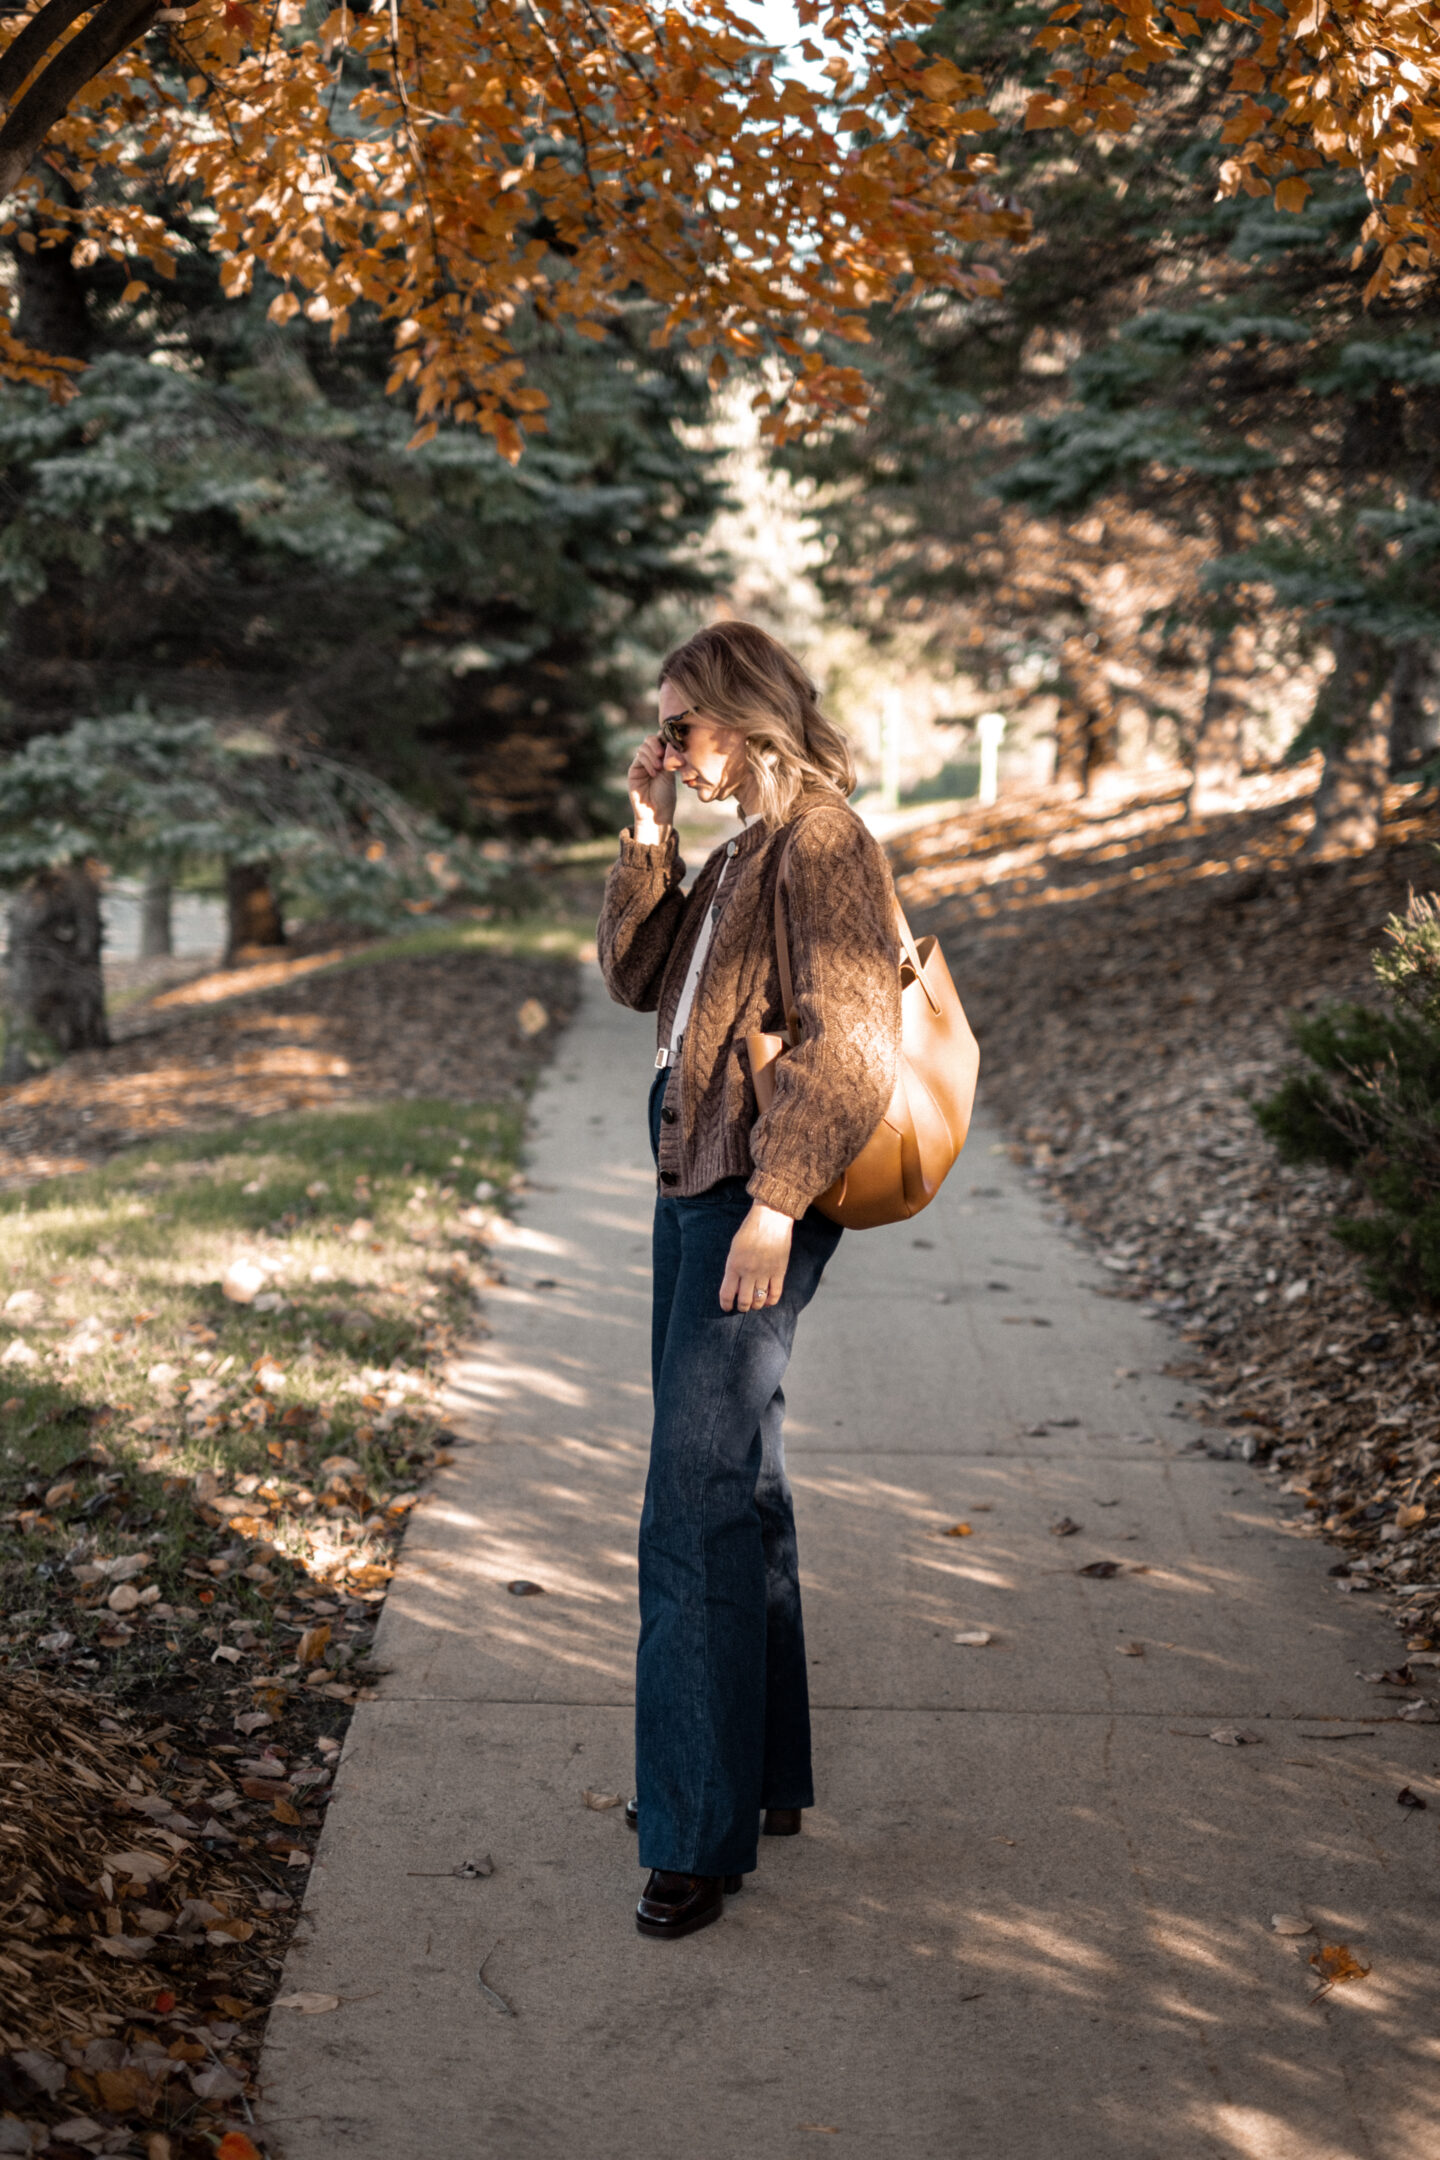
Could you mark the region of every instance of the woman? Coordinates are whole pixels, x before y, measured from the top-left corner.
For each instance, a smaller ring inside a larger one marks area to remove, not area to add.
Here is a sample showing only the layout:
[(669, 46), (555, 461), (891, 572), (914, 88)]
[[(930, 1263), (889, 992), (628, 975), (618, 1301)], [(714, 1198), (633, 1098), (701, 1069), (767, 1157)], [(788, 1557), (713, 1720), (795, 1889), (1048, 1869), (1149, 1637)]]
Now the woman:
[[(812, 1203), (857, 1156), (888, 1106), (897, 1066), (900, 1016), (896, 904), (885, 858), (846, 800), (856, 778), (846, 741), (820, 711), (814, 687), (786, 648), (754, 625), (722, 622), (672, 652), (660, 675), (659, 732), (643, 741), (627, 775), (634, 816), (608, 880), (597, 945), (610, 994), (635, 1010), (657, 1010), (659, 1047), (649, 1109), (658, 1185), (653, 1244), (653, 1439), (640, 1536), (641, 1631), (637, 1663), (637, 1806), (641, 1864), (652, 1871), (636, 1914), (642, 1934), (677, 1937), (714, 1921), (755, 1862), (761, 1810), (770, 1834), (793, 1834), (813, 1800), (807, 1687), (794, 1518), (782, 1457), (783, 1377), (799, 1318), (842, 1234)], [(774, 928), (776, 883), (787, 847), (786, 911), (798, 1034), (778, 1063), (772, 1107), (759, 1116), (744, 1039), (750, 1030), (784, 1030)], [(673, 828), (677, 777), (703, 800), (734, 799), (745, 829), (707, 859), (687, 897)]]

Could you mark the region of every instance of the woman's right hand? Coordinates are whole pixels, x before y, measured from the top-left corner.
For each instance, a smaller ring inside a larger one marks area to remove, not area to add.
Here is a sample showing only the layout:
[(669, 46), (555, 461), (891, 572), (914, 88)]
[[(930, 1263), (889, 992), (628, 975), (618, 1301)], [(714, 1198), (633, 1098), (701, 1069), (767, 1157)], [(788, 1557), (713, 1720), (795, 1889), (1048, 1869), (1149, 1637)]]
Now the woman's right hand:
[(636, 842), (654, 845), (673, 822), (676, 803), (676, 782), (674, 774), (665, 767), (666, 747), (657, 733), (645, 738), (637, 751), (627, 774), (627, 784), (633, 811), (633, 832)]

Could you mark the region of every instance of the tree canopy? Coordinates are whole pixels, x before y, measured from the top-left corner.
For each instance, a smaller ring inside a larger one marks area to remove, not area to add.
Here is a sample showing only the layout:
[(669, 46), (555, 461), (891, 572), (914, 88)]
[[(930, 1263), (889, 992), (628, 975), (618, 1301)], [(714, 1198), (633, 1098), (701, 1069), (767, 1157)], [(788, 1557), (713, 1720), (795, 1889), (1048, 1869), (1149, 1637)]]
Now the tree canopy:
[(476, 430), (452, 427), (408, 454), (410, 400), (385, 397), (390, 342), (371, 310), (337, 343), (302, 315), (281, 326), (267, 320), (268, 291), (225, 303), (215, 262), (171, 207), (178, 271), (142, 318), (119, 303), (123, 270), (70, 264), (58, 248), (20, 257), (22, 289), (38, 285), (50, 319), (91, 362), (69, 401), (54, 404), (33, 386), (0, 386), (0, 752), (82, 714), (132, 703), (259, 726), (364, 765), (461, 830), (582, 833), (612, 815), (609, 732), (629, 711), (669, 611), (711, 591), (714, 576), (699, 547), (721, 495), (712, 459), (677, 422), (702, 421), (708, 406), (703, 367), (692, 355), (650, 349), (655, 309), (637, 301), (618, 311), (600, 344), (528, 316), (512, 326), (517, 349), (549, 400), (547, 432), (515, 468)]
[[(953, 0), (931, 40), (983, 80), (988, 103), (1015, 121), (992, 139), (999, 185), (1032, 208), (1035, 232), (994, 299), (956, 307), (941, 295), (873, 323), (868, 420), (787, 455), (818, 482), (828, 591), (883, 637), (898, 615), (967, 653), (989, 696), (1013, 712), (1049, 704), (1060, 776), (1084, 782), (1115, 758), (1179, 757), (1196, 772), (1198, 795), (1221, 795), (1248, 756), (1322, 748), (1344, 797), (1353, 753), (1367, 810), (1340, 820), (1363, 840), (1388, 769), (1416, 771), (1434, 751), (1440, 564), (1433, 507), (1440, 330), (1431, 281), (1410, 269), (1376, 293), (1370, 259), (1356, 260), (1374, 211), (1354, 172), (1317, 166), (1299, 209), (1223, 188), (1237, 31), (1175, 43), (1124, 134), (1066, 136), (1023, 124), (1054, 85), (1035, 33), (1044, 11)], [(1319, 830), (1332, 829), (1328, 791)]]
[[(274, 277), (276, 320), (303, 311), (341, 337), (357, 306), (375, 309), (396, 338), (392, 386), (412, 389), (422, 436), (444, 413), (487, 430), (508, 457), (543, 423), (545, 391), (529, 378), (511, 331), (522, 308), (602, 336), (617, 303), (640, 292), (663, 311), (657, 334), (707, 348), (717, 376), (736, 358), (772, 357), (775, 378), (757, 393), (773, 435), (864, 401), (864, 378), (843, 350), (866, 340), (871, 310), (929, 290), (981, 296), (997, 278), (975, 245), (1024, 234), (1024, 215), (996, 191), (983, 140), (999, 123), (977, 74), (932, 50), (933, 0), (799, 0), (798, 73), (724, 0), (668, 8), (562, 0), (324, 9), (313, 0), (207, 0), (163, 10), (152, 0), (39, 0), (0, 48), (0, 190), (41, 208), (39, 239), (69, 236), (130, 266), (133, 304), (174, 267), (174, 235), (128, 183), (136, 171), (158, 172), (204, 207), (232, 295)], [(1186, 57), (1227, 68), (1220, 184), (1299, 209), (1321, 164), (1353, 168), (1365, 188), (1377, 290), (1430, 253), (1439, 238), (1440, 32), (1424, 0), (1301, 0), (1282, 16), (1254, 0), (1196, 0), (1192, 10), (1140, 0), (1071, 0), (1034, 25), (1051, 73), (1031, 88), (1024, 124), (1117, 140), (1166, 95), (1167, 70)], [(55, 370), (1, 329), (2, 364), (30, 380)]]

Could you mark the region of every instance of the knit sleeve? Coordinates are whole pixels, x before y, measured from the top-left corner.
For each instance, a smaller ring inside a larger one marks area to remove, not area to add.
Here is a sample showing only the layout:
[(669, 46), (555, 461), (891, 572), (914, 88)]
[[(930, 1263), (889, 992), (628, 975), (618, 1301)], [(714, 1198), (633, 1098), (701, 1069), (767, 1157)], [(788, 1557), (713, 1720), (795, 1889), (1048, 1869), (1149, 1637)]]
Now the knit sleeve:
[(887, 863), (876, 841), (853, 813), (838, 806), (805, 816), (791, 849), (786, 885), (790, 956), (801, 1041), (776, 1062), (774, 1102), (751, 1130), (751, 1197), (796, 1218), (850, 1165), (874, 1132), (891, 1100), (898, 1063), (900, 1031), (899, 949), (893, 888)]
[(598, 959), (612, 999), (639, 1012), (657, 1009), (662, 981), (686, 902), (681, 888), (686, 871), (672, 826), (656, 844), (638, 844), (628, 832), (621, 834), (619, 856), (609, 872), (597, 932)]

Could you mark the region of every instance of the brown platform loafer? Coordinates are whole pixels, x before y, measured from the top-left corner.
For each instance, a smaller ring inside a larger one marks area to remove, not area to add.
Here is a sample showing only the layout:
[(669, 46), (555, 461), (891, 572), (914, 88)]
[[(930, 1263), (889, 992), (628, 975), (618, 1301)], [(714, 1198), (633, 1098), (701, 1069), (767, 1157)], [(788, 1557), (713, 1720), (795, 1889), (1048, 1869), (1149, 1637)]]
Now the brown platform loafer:
[(802, 1810), (798, 1808), (770, 1808), (765, 1811), (763, 1823), (763, 1834), (769, 1836), (794, 1836), (800, 1833), (802, 1825)]
[(636, 1926), (640, 1933), (659, 1938), (678, 1938), (703, 1928), (723, 1915), (725, 1894), (739, 1891), (743, 1884), (741, 1875), (701, 1876), (658, 1870), (651, 1873), (636, 1909)]

